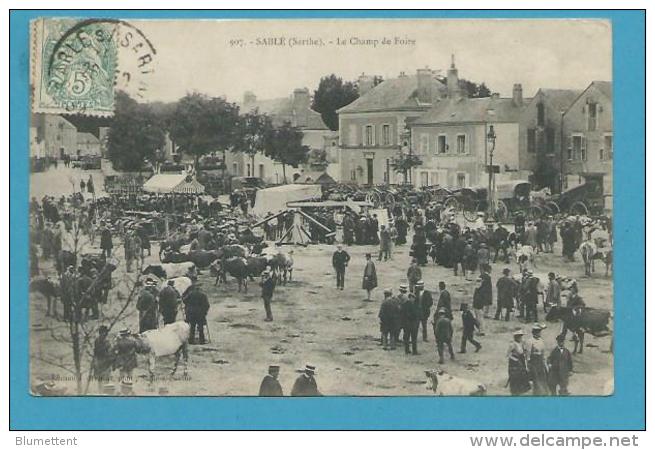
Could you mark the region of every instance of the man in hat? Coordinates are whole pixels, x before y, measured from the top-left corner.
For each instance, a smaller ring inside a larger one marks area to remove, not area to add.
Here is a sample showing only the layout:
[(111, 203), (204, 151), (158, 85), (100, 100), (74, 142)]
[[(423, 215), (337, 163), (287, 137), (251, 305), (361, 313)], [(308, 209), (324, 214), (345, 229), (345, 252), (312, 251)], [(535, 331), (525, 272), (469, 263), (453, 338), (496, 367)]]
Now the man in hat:
[(403, 331), (403, 340), (406, 354), (410, 354), (410, 341), (412, 349), (411, 353), (417, 356), (417, 339), (420, 313), (417, 300), (414, 294), (409, 294), (409, 297), (400, 305), (400, 312), (401, 324)]
[(376, 268), (374, 263), (371, 258), (371, 254), (367, 252), (365, 256), (366, 260), (365, 267), (362, 282), (362, 288), (367, 291), (367, 296), (366, 301), (371, 301), (371, 291), (376, 288), (378, 283), (377, 279)]
[(113, 361), (113, 352), (111, 343), (108, 337), (109, 330), (107, 326), (101, 325), (98, 330), (98, 337), (94, 340), (93, 361), (93, 375), (97, 382), (99, 392), (101, 392), (103, 383), (108, 382), (111, 376)]
[(94, 286), (94, 281), (98, 274), (97, 270), (94, 268), (89, 271), (89, 274), (82, 274), (77, 280), (77, 291), (81, 307), (84, 312), (84, 317), (85, 319), (89, 318), (89, 312), (91, 312), (90, 320), (96, 320), (99, 318), (99, 314), (97, 290)]
[(419, 325), (422, 329), (422, 337), (424, 342), (428, 342), (427, 333), (427, 322), (431, 315), (431, 308), (433, 305), (433, 299), (430, 291), (424, 290), (424, 280), (420, 280), (416, 283), (415, 290), (416, 299), (418, 304), (419, 316), (420, 321)]
[(174, 285), (174, 280), (168, 280), (166, 285), (159, 293), (159, 309), (162, 316), (164, 325), (170, 324), (176, 321), (176, 317), (180, 302), (180, 295)]
[(380, 230), (380, 246), (378, 258), (378, 261), (382, 261), (383, 256), (385, 262), (391, 257), (390, 253), (391, 247), (391, 237), (389, 229), (385, 225), (381, 225)]
[(439, 308), (435, 314), (433, 321), (433, 329), (437, 346), (437, 349), (439, 357), (439, 365), (444, 363), (443, 355), (444, 351), (443, 347), (446, 345), (452, 361), (455, 358), (452, 346), (452, 341), (453, 329), (451, 321), (447, 316), (447, 311), (443, 308)]
[(556, 278), (555, 272), (550, 272), (548, 275), (548, 283), (546, 289), (546, 293), (544, 301), (544, 311), (547, 305), (551, 306), (561, 306), (561, 290), (560, 285)]
[(206, 342), (204, 332), (204, 327), (206, 324), (206, 317), (210, 307), (207, 296), (201, 289), (200, 284), (197, 282), (191, 286), (191, 290), (184, 300), (186, 315), (186, 320), (190, 325), (190, 333), (189, 344), (195, 344), (195, 330), (198, 329), (199, 337), (199, 344), (204, 345)]
[(131, 381), (134, 368), (137, 368), (137, 344), (136, 340), (131, 334), (129, 329), (125, 328), (120, 331), (113, 348), (113, 366), (114, 370), (118, 367), (121, 381)]
[(409, 284), (409, 292), (412, 293), (414, 292), (414, 289), (417, 282), (422, 279), (422, 273), (421, 269), (418, 265), (418, 260), (415, 258), (413, 258), (407, 271), (407, 277)]
[(445, 309), (447, 317), (452, 320), (453, 316), (452, 311), (452, 307), (451, 296), (448, 290), (447, 290), (445, 282), (440, 281), (438, 285), (439, 291), (439, 298), (437, 302), (437, 310), (441, 309)]
[(511, 272), (509, 268), (504, 268), (502, 277), (498, 279), (496, 284), (497, 290), (497, 306), (494, 318), (496, 320), (500, 320), (503, 308), (505, 310), (505, 321), (509, 321), (511, 313), (513, 309), (514, 303), (518, 286), (514, 279), (511, 276)]
[(479, 324), (478, 320), (474, 317), (472, 313), (469, 309), (467, 303), (463, 303), (460, 305), (460, 309), (462, 312), (463, 334), (462, 333), (461, 345), (459, 353), (466, 353), (466, 347), (467, 341), (474, 345), (476, 349), (475, 351), (476, 353), (482, 348), (481, 344), (474, 339), (474, 332), (476, 328), (479, 330)]
[(105, 257), (107, 258), (111, 257), (111, 253), (113, 248), (112, 234), (109, 228), (105, 226), (104, 222), (101, 222), (100, 239), (100, 247)]
[(396, 332), (400, 319), (400, 311), (395, 299), (394, 300), (392, 289), (388, 288), (384, 290), (384, 299), (381, 304), (378, 316), (380, 321), (381, 343), (386, 351), (388, 349), (394, 350), (396, 347)]
[(481, 276), (486, 270), (487, 272), (490, 262), (490, 253), (485, 242), (480, 243), (480, 247), (477, 252), (477, 258), (478, 256), (477, 262), (479, 271)]
[(261, 383), (258, 395), (264, 397), (271, 397), (284, 396), (283, 391), (280, 383), (278, 380), (280, 369), (280, 365), (269, 365), (268, 373), (263, 379)]
[[(548, 376), (548, 383), (552, 395), (569, 396), (568, 386), (569, 377), (573, 370), (573, 364), (570, 351), (565, 346), (565, 336), (561, 334), (556, 337), (557, 345), (552, 351), (548, 359), (548, 365), (549, 369)], [(557, 389), (559, 386), (559, 393)]]
[(323, 396), (318, 389), (315, 378), (316, 372), (316, 367), (310, 364), (306, 364), (305, 368), (300, 370), (304, 372), (296, 379), (291, 392), (291, 396), (299, 396), (303, 397), (316, 396)]
[(332, 259), (332, 263), (334, 270), (335, 268), (336, 276), (337, 289), (343, 290), (345, 285), (345, 274), (346, 268), (350, 260), (350, 256), (344, 249), (343, 251), (343, 247), (340, 243), (334, 253)]
[(264, 304), (266, 316), (265, 321), (269, 322), (273, 320), (271, 305), (273, 293), (275, 288), (275, 281), (270, 275), (270, 271), (265, 269), (262, 273), (262, 278), (260, 284), (262, 290), (261, 294)]
[(153, 279), (147, 279), (145, 282), (145, 286), (139, 294), (136, 307), (139, 312), (139, 333), (158, 328), (158, 311), (156, 283)]
[(525, 289), (525, 296), (524, 300), (525, 308), (525, 318), (526, 322), (533, 321), (538, 321), (538, 313), (537, 308), (539, 295), (543, 295), (540, 288), (540, 282), (539, 278), (535, 277), (532, 270), (527, 270), (527, 277)]

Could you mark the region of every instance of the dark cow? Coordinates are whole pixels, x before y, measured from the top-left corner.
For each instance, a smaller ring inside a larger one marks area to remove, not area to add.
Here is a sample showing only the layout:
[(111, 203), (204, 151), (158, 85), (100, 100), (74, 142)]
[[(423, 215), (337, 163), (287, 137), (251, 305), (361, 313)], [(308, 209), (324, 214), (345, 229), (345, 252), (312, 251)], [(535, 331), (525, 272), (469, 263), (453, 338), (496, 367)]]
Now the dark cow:
[(208, 268), (214, 260), (215, 261), (218, 257), (217, 252), (215, 251), (198, 250), (190, 252), (187, 256), (187, 260), (195, 264), (197, 268), (202, 269)]
[(585, 331), (596, 337), (604, 336), (610, 333), (609, 323), (611, 315), (609, 311), (601, 309), (589, 308), (584, 308), (575, 314), (573, 309), (568, 307), (562, 307), (552, 306), (545, 319), (550, 322), (561, 320), (563, 324), (562, 333), (565, 339), (568, 330), (574, 333), (576, 339), (573, 353), (583, 353)]
[(226, 259), (236, 257), (245, 258), (248, 253), (248, 249), (242, 245), (238, 245), (232, 244), (234, 245), (223, 245), (217, 250), (216, 255), (218, 259)]
[(255, 277), (259, 277), (268, 265), (268, 258), (261, 256), (251, 256), (246, 259), (247, 263), (248, 275), (252, 281)]
[(211, 270), (215, 277), (215, 285), (227, 282), (227, 273), (238, 280), (238, 291), (241, 292), (242, 285), (247, 294), (247, 284), (249, 272), (248, 264), (246, 259), (241, 257), (230, 257), (232, 258), (218, 259), (213, 262), (211, 266)]
[(74, 253), (67, 250), (61, 250), (57, 256), (55, 263), (55, 266), (58, 273), (61, 274), (70, 266), (76, 266), (77, 262), (77, 257)]
[(47, 309), (46, 316), (52, 316), (58, 319), (59, 317), (57, 311), (56, 300), (60, 295), (59, 285), (46, 277), (44, 278), (36, 278), (31, 281), (29, 285), (29, 292), (36, 292), (41, 294), (47, 300)]

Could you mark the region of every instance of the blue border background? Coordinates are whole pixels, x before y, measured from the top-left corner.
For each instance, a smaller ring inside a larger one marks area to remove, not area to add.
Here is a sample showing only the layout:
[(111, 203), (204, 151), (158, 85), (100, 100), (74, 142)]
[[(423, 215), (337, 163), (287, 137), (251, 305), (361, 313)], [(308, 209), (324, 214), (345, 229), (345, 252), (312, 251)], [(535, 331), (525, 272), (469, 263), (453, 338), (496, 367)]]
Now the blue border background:
[[(127, 11), (70, 10), (66, 11), (11, 11), (10, 16), (10, 192), (11, 196), (10, 295), (10, 428), (14, 430), (113, 429), (398, 429), (484, 430), (597, 429), (632, 430), (645, 428), (645, 54), (645, 12), (638, 11)], [(615, 233), (616, 246), (615, 257), (615, 395), (610, 397), (558, 398), (448, 398), (414, 397), (364, 398), (346, 397), (311, 399), (205, 398), (37, 398), (29, 395), (28, 285), (29, 117), (29, 20), (41, 16), (118, 17), (127, 19), (220, 18), (602, 18), (612, 20), (614, 52), (614, 137), (617, 157), (614, 162)], [(442, 411), (437, 416), (424, 411)]]

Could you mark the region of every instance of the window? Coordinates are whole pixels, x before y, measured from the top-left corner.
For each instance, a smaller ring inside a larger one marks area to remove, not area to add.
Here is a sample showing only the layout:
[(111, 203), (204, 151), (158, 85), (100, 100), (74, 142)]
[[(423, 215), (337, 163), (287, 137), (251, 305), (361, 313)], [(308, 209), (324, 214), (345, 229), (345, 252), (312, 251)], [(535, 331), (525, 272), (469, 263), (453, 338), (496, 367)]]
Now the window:
[(464, 173), (457, 173), (457, 187), (461, 188), (466, 187), (466, 174)]
[(536, 129), (532, 128), (527, 130), (527, 151), (530, 153), (535, 153), (536, 151)]
[(265, 177), (265, 173), (264, 164), (259, 164), (259, 177), (263, 179)]
[(234, 177), (239, 175), (238, 168), (238, 163), (234, 162), (233, 165), (233, 169), (232, 169)]
[(445, 135), (439, 135), (437, 139), (437, 153), (440, 154), (446, 154), (448, 151), (447, 136)]
[(597, 104), (595, 103), (590, 103), (586, 106), (588, 106), (587, 110), (588, 122), (588, 130), (591, 131), (595, 131), (597, 127)]
[(547, 154), (551, 154), (555, 153), (555, 130), (552, 128), (548, 128), (545, 130), (546, 136), (546, 146), (545, 150)]
[(537, 103), (537, 125), (541, 127), (545, 126), (545, 108), (543, 103), (539, 103), (538, 105)]
[(428, 153), (429, 151), (429, 135), (424, 133), (420, 135), (419, 140), (419, 154), (424, 155)]
[(383, 145), (387, 146), (391, 144), (390, 127), (388, 124), (384, 124), (382, 128), (382, 137)]
[(464, 135), (458, 135), (457, 138), (457, 153), (460, 154), (465, 154), (467, 153), (466, 146), (466, 136)]
[(251, 173), (251, 166), (249, 162), (246, 167), (246, 175), (247, 177), (251, 177), (252, 176)]
[(579, 135), (574, 135), (571, 140), (572, 142), (571, 147), (569, 150), (569, 160), (576, 160), (578, 159), (586, 162), (587, 158), (585, 140), (583, 136)]
[(365, 128), (365, 138), (364, 142), (365, 146), (373, 146), (374, 144), (374, 127), (371, 125), (367, 125)]
[(350, 177), (351, 181), (356, 181), (357, 179), (357, 173), (356, 169), (352, 169), (350, 173)]
[(613, 157), (613, 135), (605, 135), (604, 138), (604, 142), (605, 158), (610, 161)]

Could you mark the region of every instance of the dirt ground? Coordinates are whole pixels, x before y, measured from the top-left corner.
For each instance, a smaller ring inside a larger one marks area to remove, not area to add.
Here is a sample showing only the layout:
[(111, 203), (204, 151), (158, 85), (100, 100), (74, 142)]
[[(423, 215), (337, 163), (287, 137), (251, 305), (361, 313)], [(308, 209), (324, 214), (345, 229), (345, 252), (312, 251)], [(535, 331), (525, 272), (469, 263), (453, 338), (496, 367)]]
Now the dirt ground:
[[(365, 246), (347, 247), (352, 259), (347, 271), (345, 291), (337, 290), (330, 259), (335, 247), (323, 245), (294, 248), (295, 267), (292, 282), (276, 288), (273, 300), (274, 322), (264, 322), (265, 316), (258, 283), (250, 283), (247, 293), (238, 293), (235, 279), (216, 287), (207, 270), (198, 277), (212, 304), (207, 318), (212, 341), (208, 345), (190, 345), (188, 377), (168, 378), (174, 357), (162, 358), (158, 363), (156, 385), (149, 386), (146, 379), (147, 360), (140, 356), (134, 389), (137, 395), (157, 395), (160, 387), (166, 386), (169, 395), (240, 396), (257, 395), (259, 384), (269, 364), (281, 365), (280, 381), (287, 396), (290, 392), (298, 370), (308, 362), (317, 366), (317, 384), (324, 395), (378, 396), (430, 395), (425, 386), (424, 370), (441, 368), (454, 375), (476, 380), (487, 385), (488, 395), (508, 395), (506, 351), (514, 328), (522, 325), (529, 339), (529, 326), (513, 318), (510, 322), (486, 319), (486, 335), (478, 338), (484, 348), (478, 353), (456, 354), (456, 360), (438, 366), (434, 336), (429, 332), (428, 342), (419, 341), (419, 355), (406, 355), (400, 346), (394, 351), (385, 351), (380, 344), (378, 313), (384, 287), (392, 287), (396, 293), (405, 276), (410, 259), (408, 255), (409, 246), (396, 247), (392, 261), (376, 262), (379, 286), (373, 293), (373, 302), (366, 302), (361, 280), (366, 252), (376, 253), (376, 248)], [(68, 375), (65, 370), (44, 362), (44, 358), (72, 367), (71, 347), (52, 338), (66, 332), (66, 325), (45, 316), (45, 302), (37, 293), (30, 296), (31, 327), (30, 342), (32, 383), (56, 377), (69, 394), (75, 394), (75, 383), (61, 378)], [(584, 354), (574, 356), (574, 374), (569, 382), (572, 395), (602, 395), (613, 376), (613, 355), (609, 352), (611, 337), (596, 338), (587, 334)], [(550, 271), (576, 278), (587, 306), (612, 309), (612, 280), (604, 277), (604, 267), (591, 278), (585, 278), (582, 262), (563, 263), (559, 245), (553, 254), (537, 255), (535, 274), (546, 274)], [(438, 281), (445, 281), (453, 299), (453, 310), (458, 311), (460, 302), (471, 303), (475, 283), (453, 275), (452, 270), (430, 264), (422, 270), (427, 289), (436, 292)], [(560, 323), (549, 323), (543, 334), (549, 352), (555, 345), (555, 337), (560, 331)], [(455, 312), (454, 349), (458, 351), (461, 335), (461, 315)], [(138, 329), (136, 314), (131, 314), (122, 325)], [(494, 264), (491, 271), (494, 284), (505, 265)], [(114, 281), (126, 276), (122, 263), (114, 274)], [(157, 245), (145, 263), (157, 263)], [(54, 275), (52, 264), (43, 261), (42, 268)], [(93, 385), (88, 393), (98, 394)], [(572, 351), (573, 343), (567, 340), (567, 345)], [(540, 309), (540, 321), (545, 317)]]

